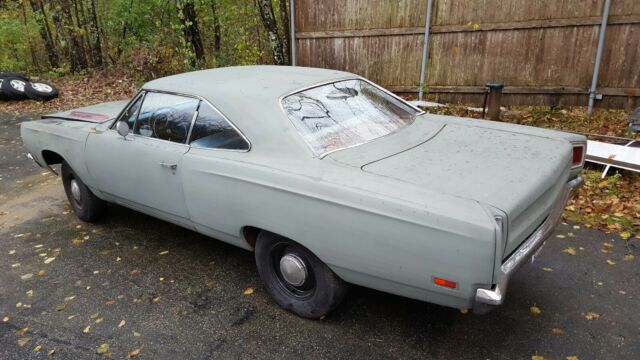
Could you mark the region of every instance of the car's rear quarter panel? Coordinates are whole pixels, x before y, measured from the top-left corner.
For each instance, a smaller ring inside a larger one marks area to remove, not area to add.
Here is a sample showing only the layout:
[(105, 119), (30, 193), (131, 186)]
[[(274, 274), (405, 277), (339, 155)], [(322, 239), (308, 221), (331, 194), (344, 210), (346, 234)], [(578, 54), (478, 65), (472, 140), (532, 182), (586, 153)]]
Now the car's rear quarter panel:
[[(487, 216), (483, 225), (465, 220), (465, 214), (485, 211), (476, 203), (452, 198), (447, 206), (466, 205), (454, 216), (449, 212), (436, 211), (425, 204), (408, 202), (337, 184), (331, 180), (329, 175), (306, 176), (260, 164), (268, 164), (267, 158), (253, 163), (242, 161), (252, 157), (247, 153), (233, 153), (202, 149), (191, 149), (185, 156), (183, 163), (183, 178), (185, 198), (191, 217), (199, 231), (242, 247), (251, 248), (241, 236), (243, 226), (252, 226), (270, 231), (292, 239), (307, 247), (346, 281), (400, 295), (450, 306), (470, 307), (470, 296), (478, 286), (491, 284), (495, 252), (495, 234)], [(458, 282), (458, 288), (453, 290), (433, 285), (433, 275)]]

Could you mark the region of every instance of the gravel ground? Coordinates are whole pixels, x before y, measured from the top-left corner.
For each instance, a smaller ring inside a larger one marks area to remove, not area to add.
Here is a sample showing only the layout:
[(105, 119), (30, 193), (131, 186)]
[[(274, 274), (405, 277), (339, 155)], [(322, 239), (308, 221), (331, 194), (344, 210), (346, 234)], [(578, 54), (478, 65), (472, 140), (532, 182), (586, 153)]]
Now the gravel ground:
[(563, 222), (534, 263), (524, 266), (513, 278), (505, 304), (488, 315), (479, 316), (353, 286), (341, 307), (322, 320), (303, 320), (278, 308), (263, 290), (254, 265), (253, 254), (119, 206), (111, 206), (106, 221), (90, 225), (77, 220), (67, 204), (59, 179), (27, 160), (19, 138), (19, 122), (25, 119), (0, 115), (0, 359), (49, 358), (80, 359), (108, 357), (119, 360), (136, 351), (139, 359), (203, 359), (304, 358), (369, 359), (408, 358), (433, 359), (530, 359), (535, 355), (557, 360), (576, 355), (580, 359), (640, 359), (640, 240), (624, 241), (609, 234)]

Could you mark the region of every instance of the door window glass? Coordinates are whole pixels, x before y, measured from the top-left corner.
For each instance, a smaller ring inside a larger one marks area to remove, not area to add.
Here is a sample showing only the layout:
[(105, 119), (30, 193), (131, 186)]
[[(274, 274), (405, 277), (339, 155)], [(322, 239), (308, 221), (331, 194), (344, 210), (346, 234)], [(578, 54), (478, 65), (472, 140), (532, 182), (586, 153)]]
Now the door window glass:
[(222, 115), (205, 102), (201, 102), (198, 110), (198, 114), (192, 132), (190, 145), (199, 147), (238, 150), (248, 150), (249, 146), (245, 139), (230, 125)]
[(145, 94), (140, 94), (136, 100), (129, 107), (122, 115), (120, 120), (128, 124), (130, 130), (132, 130), (141, 104)]
[(190, 125), (198, 105), (199, 100), (192, 98), (169, 94), (148, 92), (141, 107), (134, 130), (134, 134), (180, 143), (185, 143), (189, 132)]

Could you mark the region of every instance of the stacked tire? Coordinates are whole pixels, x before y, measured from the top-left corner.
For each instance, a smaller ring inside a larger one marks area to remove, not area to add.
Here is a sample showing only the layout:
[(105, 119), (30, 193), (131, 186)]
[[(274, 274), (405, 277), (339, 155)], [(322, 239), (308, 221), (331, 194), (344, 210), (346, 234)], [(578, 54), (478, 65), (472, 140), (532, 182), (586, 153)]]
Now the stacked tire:
[(17, 73), (7, 72), (0, 72), (0, 100), (24, 100), (29, 99), (41, 101), (48, 101), (58, 97), (59, 93), (58, 89), (53, 84), (38, 80), (32, 80), (27, 77)]

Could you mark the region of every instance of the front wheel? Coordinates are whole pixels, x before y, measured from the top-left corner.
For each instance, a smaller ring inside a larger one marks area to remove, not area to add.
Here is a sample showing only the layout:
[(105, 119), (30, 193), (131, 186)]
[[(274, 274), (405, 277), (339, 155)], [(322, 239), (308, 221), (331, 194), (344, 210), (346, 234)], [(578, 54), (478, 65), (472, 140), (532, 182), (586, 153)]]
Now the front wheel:
[(66, 195), (77, 217), (82, 220), (88, 222), (94, 222), (105, 216), (107, 209), (107, 203), (103, 200), (95, 196), (87, 186), (82, 181), (67, 163), (64, 160), (61, 167), (61, 176)]
[(343, 299), (347, 289), (347, 284), (329, 269), (325, 264), (306, 248), (290, 240), (272, 233), (262, 231), (258, 237), (255, 250), (255, 257), (258, 271), (266, 290), (279, 306), (300, 316), (308, 318), (318, 318), (328, 313), (337, 307)]

